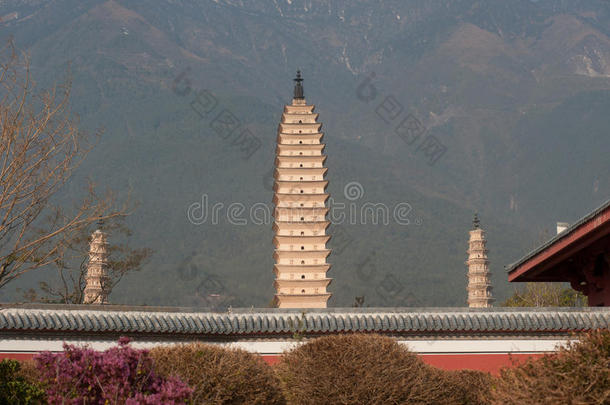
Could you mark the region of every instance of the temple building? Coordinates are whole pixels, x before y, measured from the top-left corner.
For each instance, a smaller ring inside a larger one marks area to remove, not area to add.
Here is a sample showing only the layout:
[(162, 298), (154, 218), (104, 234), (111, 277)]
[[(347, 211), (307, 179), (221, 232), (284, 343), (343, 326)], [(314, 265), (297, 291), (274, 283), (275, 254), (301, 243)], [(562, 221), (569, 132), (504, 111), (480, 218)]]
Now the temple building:
[(281, 308), (326, 308), (327, 302), (331, 295), (326, 289), (332, 280), (326, 276), (331, 264), (326, 262), (330, 251), (326, 246), (330, 236), (325, 232), (328, 226), (326, 201), (329, 196), (326, 192), (328, 181), (324, 180), (326, 174), (322, 126), (318, 121), (318, 114), (314, 112), (314, 105), (308, 105), (305, 99), (300, 71), (295, 78), (294, 96), (291, 104), (285, 106), (278, 129), (274, 179), (274, 242), (275, 304)]
[(86, 285), (84, 291), (83, 303), (88, 304), (108, 304), (108, 293), (105, 287), (108, 277), (107, 273), (108, 259), (107, 257), (108, 253), (106, 235), (101, 229), (101, 223), (99, 223), (99, 228), (93, 232), (91, 238), (88, 265), (87, 263)]
[(473, 222), (474, 229), (470, 231), (470, 235), (468, 253), (468, 259), (466, 263), (468, 267), (468, 285), (467, 289), (468, 293), (468, 306), (472, 308), (487, 308), (493, 306), (492, 289), (490, 278), (489, 263), (487, 256), (488, 251), (486, 247), (485, 232), (480, 226), (480, 221), (477, 214), (475, 214)]
[(558, 235), (548, 241), (513, 264), (507, 266), (509, 282), (569, 282), (572, 288), (584, 294), (587, 298), (589, 306), (610, 306), (610, 199), (604, 204), (569, 227), (564, 226), (558, 226)]

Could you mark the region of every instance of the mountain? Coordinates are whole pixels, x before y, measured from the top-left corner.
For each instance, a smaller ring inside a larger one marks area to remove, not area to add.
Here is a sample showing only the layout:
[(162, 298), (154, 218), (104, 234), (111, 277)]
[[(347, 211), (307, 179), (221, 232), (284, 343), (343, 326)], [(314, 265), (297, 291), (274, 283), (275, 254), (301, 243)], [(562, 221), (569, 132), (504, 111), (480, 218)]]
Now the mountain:
[[(232, 203), (243, 204), (246, 213), (259, 202), (271, 207), (271, 181), (276, 130), (284, 103), (290, 102), (293, 74), (298, 67), (304, 72), (306, 98), (315, 104), (326, 133), (329, 190), (335, 202), (360, 211), (364, 203), (385, 204), (390, 211), (404, 206), (409, 224), (336, 224), (332, 230), (331, 306), (350, 306), (355, 296), (365, 295), (368, 305), (465, 305), (467, 239), (473, 213), (478, 210), (488, 235), (495, 294), (500, 300), (512, 291), (502, 268), (547, 238), (556, 221), (573, 221), (610, 197), (609, 143), (610, 109), (610, 8), (607, 1), (515, 0), (507, 3), (471, 0), (344, 1), (316, 0), (231, 1), (164, 0), (155, 2), (83, 0), (0, 1), (0, 37), (14, 36), (16, 43), (30, 54), (38, 86), (52, 85), (71, 71), (73, 108), (85, 128), (105, 127), (105, 135), (65, 193), (67, 198), (76, 195), (86, 176), (140, 202), (130, 220), (135, 245), (151, 247), (156, 253), (142, 271), (123, 280), (111, 297), (113, 302), (175, 305), (266, 306), (273, 296), (271, 223), (231, 224), (229, 209)], [(219, 136), (212, 121), (221, 110), (230, 111), (262, 144), (248, 160), (234, 141)], [(204, 199), (221, 214), (216, 223), (193, 224), (186, 215)], [(446, 151), (436, 160), (420, 142), (429, 135)], [(214, 111), (202, 117), (192, 107), (203, 108), (199, 96), (216, 102)], [(345, 188), (355, 181), (364, 195), (357, 200), (346, 199)], [(22, 279), (15, 287), (29, 286), (50, 274), (36, 273)], [(18, 296), (10, 290), (2, 292), (4, 300)], [(210, 294), (218, 294), (220, 302), (210, 301)]]

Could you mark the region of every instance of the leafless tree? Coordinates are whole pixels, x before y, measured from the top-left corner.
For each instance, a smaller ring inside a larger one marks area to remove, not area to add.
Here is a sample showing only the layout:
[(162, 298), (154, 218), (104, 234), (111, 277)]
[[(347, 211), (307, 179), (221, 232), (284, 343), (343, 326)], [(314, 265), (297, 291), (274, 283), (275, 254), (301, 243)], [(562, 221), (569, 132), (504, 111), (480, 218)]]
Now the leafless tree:
[[(78, 304), (83, 303), (86, 280), (89, 248), (92, 232), (97, 226), (91, 226), (77, 230), (63, 247), (61, 254), (61, 259), (54, 263), (57, 273), (57, 279), (51, 282), (44, 281), (39, 283), (40, 292), (33, 289), (27, 290), (24, 296), (28, 301), (55, 303)], [(107, 262), (107, 276), (102, 284), (102, 290), (104, 294), (110, 294), (115, 287), (127, 273), (138, 271), (153, 252), (147, 248), (131, 248), (128, 243), (131, 232), (120, 220), (116, 220), (104, 225), (101, 229), (108, 234), (109, 240), (107, 248), (108, 255)]]
[(92, 184), (88, 185), (86, 196), (72, 207), (60, 206), (58, 202), (62, 190), (93, 146), (101, 133), (89, 134), (78, 128), (78, 120), (69, 110), (70, 79), (47, 90), (38, 90), (31, 77), (29, 58), (14, 47), (10, 39), (0, 50), (0, 289), (28, 271), (44, 268), (61, 260), (62, 251), (74, 233), (99, 219), (116, 218), (127, 214), (127, 205), (117, 209), (114, 196), (109, 192), (99, 195)]
[(523, 288), (515, 289), (514, 293), (503, 303), (503, 306), (516, 307), (553, 307), (557, 306), (568, 307), (577, 307), (586, 306), (586, 297), (582, 294), (561, 283), (529, 282)]

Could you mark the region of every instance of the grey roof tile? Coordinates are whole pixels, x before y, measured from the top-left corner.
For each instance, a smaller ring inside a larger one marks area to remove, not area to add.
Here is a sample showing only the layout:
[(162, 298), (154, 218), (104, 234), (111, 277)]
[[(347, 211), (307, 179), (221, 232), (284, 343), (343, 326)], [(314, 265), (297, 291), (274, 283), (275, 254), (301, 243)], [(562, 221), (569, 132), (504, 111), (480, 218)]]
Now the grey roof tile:
[(94, 326), (92, 320), (92, 316), (80, 316), (79, 319), (82, 325), (84, 330), (94, 330)]
[(315, 333), (325, 333), (353, 331), (412, 333), (487, 332), (504, 332), (573, 331), (610, 327), (610, 308), (593, 308), (571, 309), (556, 308), (540, 309), (490, 309), (474, 311), (465, 308), (410, 310), (379, 309), (365, 311), (349, 309), (307, 312), (304, 316), (299, 312), (285, 312), (263, 309), (257, 312), (243, 313), (230, 313), (155, 311), (123, 311), (100, 308), (92, 310), (82, 308), (70, 309), (61, 308), (49, 309), (10, 307), (0, 307), (0, 331), (41, 330), (78, 332), (155, 333), (171, 333), (217, 335), (245, 335), (263, 333), (287, 334), (296, 332)]
[(345, 318), (343, 315), (339, 315), (333, 319), (334, 323), (335, 330), (340, 331), (345, 330), (346, 326)]
[(194, 317), (187, 317), (186, 320), (188, 324), (189, 331), (193, 333), (201, 329), (196, 325), (196, 318)]
[(467, 316), (465, 316), (463, 317), (464, 325), (464, 330), (469, 331), (473, 329), (473, 325), (472, 318)]
[(387, 330), (392, 331), (396, 331), (398, 328), (396, 317), (391, 317), (386, 315), (384, 318), (386, 320), (387, 324), (388, 325)]
[(252, 319), (252, 331), (255, 332), (259, 332), (261, 329), (261, 317), (257, 315), (251, 317)]

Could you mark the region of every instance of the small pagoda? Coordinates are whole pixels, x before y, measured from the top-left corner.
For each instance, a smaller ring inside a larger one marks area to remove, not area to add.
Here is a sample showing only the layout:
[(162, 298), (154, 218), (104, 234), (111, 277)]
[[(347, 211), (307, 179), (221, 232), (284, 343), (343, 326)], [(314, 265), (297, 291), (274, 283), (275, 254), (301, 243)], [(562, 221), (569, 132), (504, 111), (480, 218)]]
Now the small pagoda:
[(91, 237), (87, 270), (85, 279), (86, 285), (85, 284), (83, 304), (108, 304), (108, 298), (107, 284), (108, 280), (108, 250), (106, 233), (102, 231), (102, 220), (98, 224), (98, 229), (94, 231)]
[(490, 279), (489, 262), (487, 255), (488, 251), (486, 247), (485, 231), (480, 226), (480, 221), (476, 213), (473, 222), (473, 228), (470, 232), (468, 255), (468, 259), (466, 263), (468, 267), (468, 306), (472, 308), (487, 308), (493, 306), (492, 287)]
[(322, 126), (318, 121), (318, 114), (314, 112), (314, 105), (308, 105), (304, 97), (301, 73), (297, 70), (292, 103), (285, 106), (278, 129), (274, 179), (274, 240), (275, 306), (282, 308), (327, 308), (327, 302), (331, 295), (326, 289), (332, 280), (326, 276), (331, 264), (326, 262), (331, 250), (325, 246), (330, 238), (326, 231), (330, 223), (326, 218), (328, 211), (326, 204), (329, 194), (325, 192), (328, 182), (325, 178), (326, 173)]

